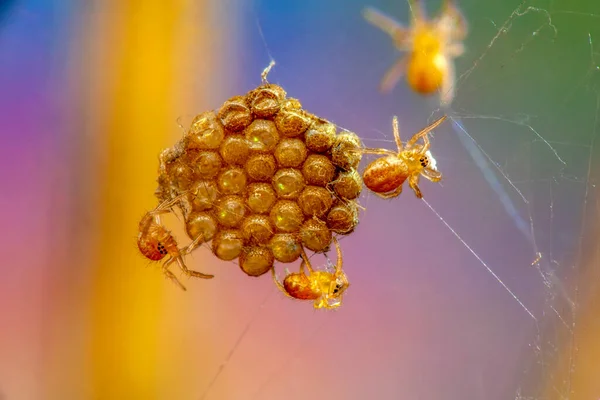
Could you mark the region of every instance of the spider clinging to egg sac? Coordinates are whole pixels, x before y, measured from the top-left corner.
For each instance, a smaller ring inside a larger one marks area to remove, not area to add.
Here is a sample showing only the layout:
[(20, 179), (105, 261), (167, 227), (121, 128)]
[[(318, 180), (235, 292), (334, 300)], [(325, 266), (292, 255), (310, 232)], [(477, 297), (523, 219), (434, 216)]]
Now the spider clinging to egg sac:
[(144, 215), (139, 224), (138, 243), (138, 247), (141, 253), (147, 258), (153, 261), (158, 261), (168, 256), (162, 267), (163, 273), (182, 289), (187, 290), (168, 267), (175, 261), (186, 275), (200, 278), (209, 279), (215, 277), (212, 275), (204, 274), (197, 271), (188, 269), (184, 262), (183, 257), (188, 254), (196, 248), (202, 239), (201, 235), (188, 246), (180, 249), (175, 239), (172, 235), (160, 222), (160, 214), (171, 213), (171, 208), (183, 198), (188, 193), (184, 193), (171, 200), (164, 201), (155, 208)]
[(439, 91), (441, 105), (448, 105), (452, 102), (454, 95), (455, 77), (454, 64), (453, 60), (464, 53), (463, 41), (467, 35), (468, 29), (465, 19), (452, 0), (443, 0), (442, 10), (437, 17), (428, 19), (421, 0), (410, 1), (412, 18), (410, 26), (406, 27), (388, 16), (372, 8), (366, 8), (363, 12), (365, 19), (385, 32), (391, 37), (397, 49), (408, 54), (399, 59), (386, 73), (380, 85), (380, 90), (384, 92), (390, 91), (404, 74), (411, 88), (415, 91), (422, 94), (430, 94)]
[[(364, 148), (362, 153), (384, 155), (368, 164), (363, 173), (363, 180), (367, 187), (381, 197), (386, 198), (392, 198), (400, 195), (404, 181), (408, 179), (409, 185), (419, 199), (423, 197), (418, 184), (421, 175), (433, 182), (441, 181), (441, 174), (436, 168), (436, 162), (429, 150), (430, 142), (427, 135), (444, 121), (446, 116), (442, 117), (416, 134), (403, 146), (399, 133), (398, 120), (394, 115), (393, 122), (393, 128), (394, 136), (397, 147), (397, 152), (384, 149)], [(417, 141), (422, 138), (424, 143), (418, 145)]]
[[(349, 286), (348, 280), (342, 269), (343, 263), (341, 249), (335, 236), (333, 240), (336, 247), (337, 257), (336, 266), (334, 272), (326, 271), (317, 271), (313, 270), (310, 262), (303, 248), (301, 251), (302, 262), (298, 273), (289, 273), (284, 279), (283, 283), (279, 282), (276, 276), (274, 267), (272, 270), (273, 279), (278, 289), (288, 297), (303, 300), (313, 300), (314, 309), (334, 309), (341, 306), (343, 293)], [(308, 276), (304, 270), (305, 265), (308, 270)]]

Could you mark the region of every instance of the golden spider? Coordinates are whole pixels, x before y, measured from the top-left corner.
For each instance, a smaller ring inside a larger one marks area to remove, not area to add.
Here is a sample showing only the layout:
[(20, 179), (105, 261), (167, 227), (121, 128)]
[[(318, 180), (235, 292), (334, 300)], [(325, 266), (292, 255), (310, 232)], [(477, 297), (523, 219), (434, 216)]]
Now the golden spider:
[(406, 27), (379, 11), (372, 8), (367, 8), (362, 12), (366, 20), (390, 35), (397, 49), (410, 54), (401, 58), (386, 72), (380, 86), (380, 91), (389, 92), (406, 72), (406, 78), (411, 88), (420, 94), (431, 94), (439, 90), (441, 105), (448, 105), (452, 102), (454, 95), (455, 77), (454, 64), (453, 60), (464, 53), (463, 41), (467, 35), (468, 29), (466, 20), (457, 7), (453, 0), (444, 0), (440, 14), (434, 18), (428, 20), (422, 0), (409, 0), (412, 17), (410, 27)]
[[(334, 309), (341, 306), (343, 293), (350, 286), (346, 274), (342, 271), (343, 262), (341, 249), (335, 236), (333, 240), (336, 247), (337, 257), (335, 272), (325, 271), (317, 271), (313, 270), (309, 260), (303, 248), (301, 251), (301, 256), (303, 260), (300, 266), (300, 272), (296, 273), (289, 273), (284, 279), (283, 284), (279, 282), (276, 276), (275, 269), (272, 267), (272, 273), (273, 279), (278, 289), (288, 297), (303, 300), (314, 300), (313, 304), (315, 309)], [(305, 275), (304, 266), (308, 269), (309, 275)]]
[(193, 270), (188, 269), (184, 262), (183, 257), (193, 251), (198, 245), (202, 238), (201, 235), (189, 245), (183, 248), (179, 248), (174, 236), (160, 223), (160, 214), (171, 213), (171, 208), (187, 194), (187, 192), (178, 196), (171, 200), (164, 201), (155, 208), (144, 215), (139, 224), (138, 247), (141, 253), (147, 258), (153, 261), (159, 261), (168, 255), (169, 257), (162, 265), (163, 273), (182, 289), (186, 291), (185, 287), (168, 267), (175, 261), (186, 275), (206, 279), (211, 279), (215, 275), (209, 275)]
[[(401, 194), (404, 181), (408, 179), (409, 185), (419, 199), (423, 197), (418, 184), (421, 175), (433, 182), (441, 181), (442, 175), (436, 168), (436, 162), (429, 150), (430, 144), (428, 133), (437, 127), (445, 120), (446, 116), (442, 117), (416, 134), (403, 146), (399, 133), (398, 120), (394, 115), (393, 122), (393, 128), (394, 136), (397, 147), (397, 152), (384, 149), (368, 148), (362, 149), (363, 153), (370, 154), (385, 155), (369, 163), (363, 173), (363, 179), (366, 186), (382, 198), (392, 198)], [(417, 144), (417, 140), (423, 138), (423, 144)]]

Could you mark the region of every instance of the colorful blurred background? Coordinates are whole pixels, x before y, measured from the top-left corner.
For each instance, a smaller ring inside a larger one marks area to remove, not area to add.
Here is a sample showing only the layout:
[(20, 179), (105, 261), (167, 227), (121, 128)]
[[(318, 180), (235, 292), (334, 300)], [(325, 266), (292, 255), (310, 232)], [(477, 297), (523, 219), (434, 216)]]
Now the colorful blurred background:
[[(431, 209), (408, 193), (388, 202), (364, 193), (362, 220), (356, 232), (342, 241), (346, 271), (352, 283), (340, 311), (316, 313), (308, 303), (292, 302), (276, 291), (269, 277), (248, 278), (234, 264), (217, 261), (207, 248), (198, 249), (188, 263), (217, 277), (211, 281), (187, 281), (188, 292), (182, 292), (138, 254), (135, 242), (137, 223), (145, 211), (154, 207), (158, 152), (177, 141), (195, 114), (219, 107), (225, 99), (254, 88), (271, 57), (278, 63), (268, 77), (301, 101), (306, 109), (359, 134), (369, 146), (393, 148), (391, 117), (398, 114), (404, 139), (440, 114), (434, 98), (421, 98), (401, 83), (389, 96), (375, 90), (383, 74), (398, 56), (388, 37), (362, 20), (361, 9), (370, 4), (403, 22), (409, 19), (407, 3), (395, 0), (247, 0), (100, 1), (0, 0), (0, 96), (2, 251), (0, 287), (0, 399), (476, 399), (600, 399), (600, 276), (598, 178), (600, 87), (600, 8), (595, 0), (486, 1), (464, 0), (459, 4), (471, 25), (466, 54), (456, 62), (460, 77), (451, 115), (463, 124), (471, 138), (447, 123), (436, 131), (432, 150), (444, 175), (443, 184), (421, 184)], [(178, 237), (185, 235), (176, 219), (168, 221)], [(438, 10), (439, 2), (426, 2), (430, 11)], [(477, 154), (490, 161), (477, 164)]]

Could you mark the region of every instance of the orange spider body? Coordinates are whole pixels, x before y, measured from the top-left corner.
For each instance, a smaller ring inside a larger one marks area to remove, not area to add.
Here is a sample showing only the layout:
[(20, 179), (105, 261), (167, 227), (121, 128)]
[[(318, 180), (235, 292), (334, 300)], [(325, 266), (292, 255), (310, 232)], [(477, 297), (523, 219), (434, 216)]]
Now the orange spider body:
[(408, 166), (402, 159), (394, 155), (395, 156), (381, 157), (371, 162), (366, 168), (363, 174), (364, 185), (372, 191), (378, 193), (386, 193), (394, 191), (404, 183), (408, 176)]
[[(301, 255), (303, 260), (300, 267), (300, 272), (296, 273), (289, 273), (281, 284), (277, 279), (274, 267), (272, 273), (274, 281), (279, 290), (287, 296), (294, 299), (303, 300), (310, 300), (314, 301), (313, 305), (315, 309), (325, 308), (332, 309), (339, 307), (342, 301), (342, 295), (349, 286), (348, 280), (342, 269), (342, 261), (341, 250), (337, 240), (334, 236), (333, 240), (336, 247), (337, 255), (337, 260), (335, 272), (323, 271), (314, 271), (303, 249)], [(309, 272), (308, 276), (304, 270), (305, 265)]]
[(432, 19), (427, 18), (422, 0), (408, 0), (411, 6), (412, 18), (411, 25), (407, 27), (384, 14), (372, 8), (365, 9), (363, 14), (367, 21), (387, 33), (392, 39), (396, 48), (406, 54), (397, 61), (386, 73), (380, 84), (380, 91), (389, 92), (405, 74), (409, 85), (415, 92), (426, 95), (439, 92), (441, 104), (446, 105), (450, 104), (454, 98), (455, 74), (453, 60), (464, 53), (464, 47), (462, 42), (466, 36), (468, 28), (466, 21), (452, 0), (443, 0), (442, 10), (439, 15)]
[(203, 237), (200, 236), (188, 246), (183, 248), (179, 248), (177, 242), (171, 233), (164, 227), (160, 224), (160, 214), (168, 213), (174, 205), (178, 203), (187, 193), (183, 193), (172, 200), (165, 201), (159, 205), (153, 210), (149, 211), (141, 220), (138, 227), (138, 247), (141, 253), (147, 258), (153, 261), (158, 261), (163, 259), (164, 257), (169, 256), (162, 266), (163, 273), (183, 290), (187, 290), (168, 267), (175, 262), (186, 275), (206, 279), (212, 278), (215, 276), (188, 269), (184, 262), (183, 257), (193, 251), (199, 244)]
[(439, 38), (433, 34), (431, 28), (424, 28), (415, 34), (414, 43), (414, 48), (410, 55), (408, 62), (408, 66), (406, 78), (409, 85), (413, 90), (421, 94), (432, 94), (440, 90), (447, 70), (447, 60), (442, 51), (442, 47)]
[[(363, 172), (363, 179), (365, 186), (382, 198), (391, 198), (400, 195), (403, 183), (407, 180), (418, 198), (422, 197), (418, 184), (421, 175), (434, 182), (441, 180), (441, 175), (436, 168), (436, 162), (429, 150), (430, 144), (427, 134), (444, 121), (445, 117), (439, 119), (413, 136), (404, 146), (400, 138), (397, 117), (393, 119), (394, 136), (397, 146), (397, 152), (383, 149), (364, 148), (363, 152), (369, 154), (385, 155), (369, 163)], [(415, 143), (422, 137), (424, 144)]]
[(323, 296), (324, 294), (329, 292), (332, 280), (331, 273), (323, 271), (316, 271), (312, 273), (310, 279), (307, 275), (300, 273), (291, 273), (287, 275), (283, 282), (283, 285), (287, 293), (294, 298), (304, 300), (316, 300)]
[(138, 247), (141, 253), (147, 258), (153, 261), (158, 261), (162, 259), (168, 254), (176, 258), (179, 254), (179, 249), (176, 240), (167, 229), (155, 222), (154, 216), (150, 213), (147, 213), (142, 219), (139, 224)]

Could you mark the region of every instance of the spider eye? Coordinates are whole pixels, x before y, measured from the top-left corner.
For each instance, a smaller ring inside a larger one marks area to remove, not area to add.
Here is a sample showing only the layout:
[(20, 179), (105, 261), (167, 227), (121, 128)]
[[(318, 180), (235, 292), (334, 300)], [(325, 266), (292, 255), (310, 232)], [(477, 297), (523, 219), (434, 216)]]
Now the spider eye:
[(168, 253), (166, 249), (163, 244), (159, 242), (157, 246), (157, 250), (158, 250), (160, 254), (165, 255)]
[(337, 293), (341, 292), (343, 286), (342, 283), (338, 282), (337, 282), (335, 287), (333, 291), (333, 294), (337, 294)]

